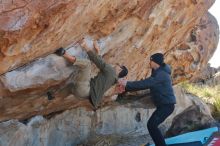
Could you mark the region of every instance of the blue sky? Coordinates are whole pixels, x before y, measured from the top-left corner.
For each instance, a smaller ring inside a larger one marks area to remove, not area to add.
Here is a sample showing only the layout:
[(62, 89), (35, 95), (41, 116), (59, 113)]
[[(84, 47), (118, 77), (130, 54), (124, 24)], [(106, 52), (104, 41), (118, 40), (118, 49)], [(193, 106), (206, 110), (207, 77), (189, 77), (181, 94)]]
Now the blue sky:
[[(220, 44), (218, 44), (218, 46), (213, 56), (210, 60), (209, 63), (210, 63), (212, 67), (219, 67), (220, 65)], [(213, 15), (214, 15), (218, 22), (219, 25), (220, 23), (220, 13), (218, 9), (220, 9), (220, 0), (216, 0), (214, 4), (209, 10), (209, 12)]]

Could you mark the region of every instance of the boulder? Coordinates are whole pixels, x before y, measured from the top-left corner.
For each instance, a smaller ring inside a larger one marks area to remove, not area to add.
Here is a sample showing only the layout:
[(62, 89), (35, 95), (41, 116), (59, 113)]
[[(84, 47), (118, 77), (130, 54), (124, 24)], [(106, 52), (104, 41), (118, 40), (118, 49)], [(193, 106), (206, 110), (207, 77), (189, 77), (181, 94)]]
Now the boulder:
[[(83, 144), (91, 145), (93, 143), (103, 145), (103, 143), (115, 145), (134, 139), (138, 137), (142, 137), (138, 143), (148, 140), (149, 143), (151, 139), (148, 134), (147, 126), (147, 122), (153, 111), (155, 110), (149, 96), (140, 96), (136, 95), (136, 96), (125, 97), (124, 102), (114, 103), (99, 109), (95, 112), (87, 108), (82, 106), (63, 112), (59, 112), (47, 115), (48, 116), (36, 116), (32, 118), (21, 121), (15, 120), (11, 120), (0, 123), (0, 144), (6, 146), (21, 146), (25, 145), (34, 146), (56, 146), (65, 145), (69, 146)], [(174, 113), (160, 125), (160, 128), (164, 134), (170, 128), (180, 133), (187, 129), (185, 129), (186, 125), (201, 124), (209, 123), (213, 120), (209, 114), (210, 113), (205, 104), (198, 100), (198, 98), (193, 96), (185, 95), (184, 91), (179, 87), (175, 87), (175, 93), (177, 98), (177, 102)], [(191, 108), (197, 106), (200, 108)]]
[[(128, 80), (139, 80), (144, 78), (150, 74), (149, 63), (149, 56), (156, 52), (160, 52), (165, 54), (165, 61), (172, 66), (172, 76), (174, 84), (191, 78), (199, 69), (204, 67), (215, 51), (218, 42), (219, 32), (217, 21), (208, 11), (215, 0), (187, 0), (183, 1), (169, 0), (131, 0), (125, 0), (119, 1), (115, 0), (95, 1), (84, 0), (80, 1), (73, 1), (69, 0), (59, 1), (50, 0), (46, 1), (42, 0), (33, 1), (17, 0), (2, 0), (0, 3), (0, 112), (0, 122), (14, 118), (22, 120), (35, 115), (45, 115), (53, 112), (66, 110), (88, 102), (79, 102), (78, 97), (70, 92), (68, 84), (70, 80), (75, 81), (77, 75), (81, 74), (80, 70), (75, 66), (71, 66), (60, 57), (53, 55), (54, 51), (58, 48), (62, 47), (68, 50), (72, 47), (73, 55), (78, 55), (79, 58), (87, 60), (85, 53), (80, 49), (79, 42), (83, 37), (88, 37), (98, 41), (103, 58), (110, 64), (122, 64), (128, 67), (129, 71)], [(56, 95), (55, 100), (48, 102), (47, 91), (53, 91)], [(94, 65), (92, 68), (92, 75), (96, 74), (97, 70)]]
[(211, 127), (217, 124), (213, 117), (212, 118), (211, 112), (209, 106), (204, 103), (199, 97), (194, 96), (190, 94), (186, 94), (185, 96), (193, 101), (193, 104), (187, 108), (182, 112), (179, 114), (174, 118), (171, 126), (167, 132), (166, 135), (169, 137), (197, 130), (199, 130)]

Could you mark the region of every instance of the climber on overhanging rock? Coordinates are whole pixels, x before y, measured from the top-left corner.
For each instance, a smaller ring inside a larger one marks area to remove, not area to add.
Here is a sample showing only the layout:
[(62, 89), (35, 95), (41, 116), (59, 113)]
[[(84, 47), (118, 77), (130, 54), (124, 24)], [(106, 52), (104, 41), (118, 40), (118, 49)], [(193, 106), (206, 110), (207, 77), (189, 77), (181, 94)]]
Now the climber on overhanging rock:
[[(83, 59), (79, 59), (67, 53), (63, 48), (59, 48), (55, 53), (60, 56), (62, 56), (70, 62), (77, 66), (79, 66), (81, 69), (80, 73), (81, 75), (74, 86), (72, 91), (78, 96), (81, 97), (89, 97), (90, 100), (93, 106), (97, 109), (100, 104), (103, 96), (110, 97), (115, 97), (110, 99), (106, 98), (105, 101), (115, 100), (117, 96), (117, 94), (122, 92), (120, 87), (118, 83), (117, 85), (118, 78), (123, 78), (127, 75), (128, 71), (126, 67), (118, 65), (118, 64), (113, 67), (109, 64), (108, 64), (98, 55), (97, 54), (100, 50), (96, 41), (93, 41), (93, 45), (89, 47), (89, 46), (85, 39), (84, 39), (81, 44), (82, 48), (86, 51), (89, 57), (89, 58), (96, 66), (100, 70), (96, 76), (95, 77), (88, 80), (88, 76), (90, 79), (91, 65), (91, 64), (89, 60)], [(108, 89), (108, 93), (111, 89), (111, 95), (105, 95), (104, 94)]]

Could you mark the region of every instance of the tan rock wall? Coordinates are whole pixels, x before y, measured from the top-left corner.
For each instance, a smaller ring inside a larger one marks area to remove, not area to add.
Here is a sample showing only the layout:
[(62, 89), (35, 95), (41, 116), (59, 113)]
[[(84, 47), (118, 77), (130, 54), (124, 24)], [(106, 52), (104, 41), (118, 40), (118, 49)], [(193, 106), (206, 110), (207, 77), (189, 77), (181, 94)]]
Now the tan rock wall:
[[(68, 47), (78, 48), (78, 41), (87, 36), (97, 39), (101, 48), (101, 53), (106, 61), (111, 64), (119, 63), (127, 66), (129, 70), (129, 80), (141, 79), (150, 74), (150, 70), (148, 66), (150, 55), (156, 52), (161, 52), (165, 54), (167, 63), (171, 64), (173, 71), (172, 75), (174, 83), (191, 78), (198, 69), (206, 65), (217, 46), (219, 33), (218, 26), (215, 18), (208, 13), (208, 9), (213, 4), (214, 0), (186, 0), (182, 1), (176, 0), (119, 0), (79, 0), (81, 1), (71, 0), (58, 1), (50, 0), (46, 1), (40, 0), (31, 1), (19, 0), (0, 0), (0, 72), (1, 76), (0, 85), (0, 120), (15, 118), (23, 119), (38, 114), (47, 114), (56, 111), (68, 109), (83, 104), (89, 105), (87, 101), (79, 102), (66, 89), (64, 93), (58, 93), (55, 100), (51, 101), (47, 101), (46, 92), (49, 90), (56, 90), (62, 87), (66, 86), (66, 80), (70, 79), (71, 75), (76, 75), (77, 69), (70, 67), (56, 56), (51, 62), (60, 62), (52, 65), (52, 68), (46, 67), (51, 54), (59, 47), (70, 48)], [(42, 70), (35, 66), (42, 60)], [(34, 69), (38, 69), (38, 73), (32, 74)], [(63, 75), (60, 70), (65, 71)], [(96, 69), (93, 68), (93, 75)]]

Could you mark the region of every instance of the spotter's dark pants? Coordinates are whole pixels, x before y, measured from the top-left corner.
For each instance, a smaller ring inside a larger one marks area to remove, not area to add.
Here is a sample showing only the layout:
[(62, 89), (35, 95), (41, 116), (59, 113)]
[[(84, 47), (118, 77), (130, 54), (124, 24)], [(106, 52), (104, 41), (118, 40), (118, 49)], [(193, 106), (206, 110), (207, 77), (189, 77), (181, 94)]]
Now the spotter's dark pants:
[(151, 116), (147, 124), (148, 129), (149, 133), (151, 136), (156, 146), (166, 146), (166, 145), (163, 135), (162, 136), (161, 132), (158, 127), (169, 115), (171, 115), (174, 110), (175, 106), (174, 104), (165, 104), (167, 105), (162, 105), (156, 108), (156, 109)]

